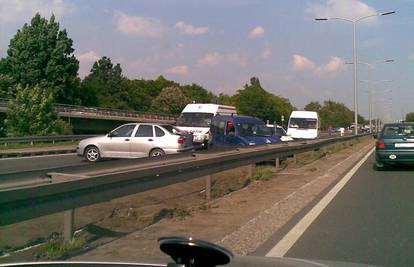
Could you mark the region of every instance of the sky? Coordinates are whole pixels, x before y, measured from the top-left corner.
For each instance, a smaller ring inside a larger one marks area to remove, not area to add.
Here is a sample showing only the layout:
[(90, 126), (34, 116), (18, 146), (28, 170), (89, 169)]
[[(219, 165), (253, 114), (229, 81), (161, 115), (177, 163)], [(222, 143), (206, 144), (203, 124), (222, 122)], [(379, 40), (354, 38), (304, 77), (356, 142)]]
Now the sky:
[[(358, 64), (358, 90), (360, 113), (368, 117), (368, 92), (371, 87), (374, 113), (386, 120), (400, 119), (406, 112), (414, 111), (414, 33), (414, 0), (319, 0), (260, 0), (81, 0), (0, 0), (0, 56), (5, 57), (10, 38), (37, 12), (48, 18), (53, 12), (74, 43), (75, 55), (80, 62), (79, 76), (83, 77), (88, 74), (93, 62), (104, 56), (110, 57), (114, 63), (120, 63), (124, 74), (131, 79), (154, 79), (161, 75), (185, 84), (196, 83), (215, 93), (233, 94), (254, 76), (259, 78), (263, 87), (273, 93), (289, 99), (299, 110), (311, 101), (332, 100), (342, 102), (353, 109), (352, 23), (337, 20), (315, 21), (316, 17), (338, 17), (351, 19), (386, 11), (396, 11), (394, 15), (374, 17), (357, 23), (357, 51), (358, 61), (375, 64), (370, 78), (366, 64)], [(393, 63), (382, 63), (388, 59), (394, 59)]]

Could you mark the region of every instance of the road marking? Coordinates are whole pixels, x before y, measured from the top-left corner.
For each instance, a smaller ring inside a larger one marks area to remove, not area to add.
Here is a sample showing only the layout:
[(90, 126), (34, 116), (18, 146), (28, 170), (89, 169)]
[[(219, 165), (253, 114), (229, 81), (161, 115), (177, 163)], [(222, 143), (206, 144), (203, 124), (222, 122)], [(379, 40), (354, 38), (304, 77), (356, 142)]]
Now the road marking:
[(50, 157), (65, 156), (72, 155), (76, 155), (76, 153), (66, 153), (64, 154), (56, 154), (42, 155), (32, 156), (14, 157), (4, 158), (0, 158), (0, 161), (7, 160), (11, 160), (28, 159), (37, 158)]
[(374, 151), (376, 149), (372, 148), (342, 179), (310, 210), (280, 241), (266, 254), (266, 257), (283, 257), (301, 236), (312, 223), (319, 215), (329, 204), (333, 199), (345, 185), (353, 176), (357, 171), (365, 162)]

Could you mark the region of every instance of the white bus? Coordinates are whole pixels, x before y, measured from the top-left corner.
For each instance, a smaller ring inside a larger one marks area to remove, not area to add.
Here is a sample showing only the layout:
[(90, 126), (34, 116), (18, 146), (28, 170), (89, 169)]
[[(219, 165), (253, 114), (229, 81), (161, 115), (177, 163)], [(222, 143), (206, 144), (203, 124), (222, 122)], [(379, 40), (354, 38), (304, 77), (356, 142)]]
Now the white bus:
[(318, 138), (319, 121), (317, 112), (309, 111), (293, 111), (289, 119), (288, 128), (287, 134), (291, 136), (292, 138), (297, 139), (314, 139)]
[(214, 116), (218, 114), (223, 115), (237, 115), (236, 107), (223, 105), (214, 104), (188, 104), (183, 110), (176, 123), (177, 128), (184, 131), (193, 133), (194, 138), (193, 141), (195, 145), (202, 145), (203, 147), (207, 147), (209, 138), (209, 132), (211, 123)]

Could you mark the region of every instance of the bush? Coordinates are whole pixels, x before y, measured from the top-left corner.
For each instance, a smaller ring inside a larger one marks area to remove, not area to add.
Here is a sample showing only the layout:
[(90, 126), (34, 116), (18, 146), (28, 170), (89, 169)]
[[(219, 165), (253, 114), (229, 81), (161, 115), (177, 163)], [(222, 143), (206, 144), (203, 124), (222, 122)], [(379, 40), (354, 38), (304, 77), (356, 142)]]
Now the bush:
[(54, 99), (51, 93), (48, 93), (49, 90), (36, 86), (34, 88), (18, 86), (17, 90), (16, 99), (10, 102), (7, 112), (5, 123), (7, 136), (20, 136), (43, 135), (55, 135), (72, 133), (69, 125), (57, 117), (57, 113), (54, 111), (53, 104)]
[(270, 180), (273, 176), (274, 172), (272, 168), (265, 168), (261, 167), (263, 168), (257, 168), (254, 174), (247, 177), (248, 180), (253, 181), (265, 181)]

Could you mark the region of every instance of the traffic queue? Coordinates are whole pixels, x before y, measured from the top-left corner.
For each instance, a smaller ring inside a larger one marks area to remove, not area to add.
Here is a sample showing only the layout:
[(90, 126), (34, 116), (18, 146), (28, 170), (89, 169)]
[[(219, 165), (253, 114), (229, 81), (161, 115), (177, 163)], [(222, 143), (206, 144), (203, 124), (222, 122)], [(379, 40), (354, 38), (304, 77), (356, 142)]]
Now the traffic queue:
[(105, 135), (82, 140), (77, 147), (77, 155), (83, 157), (90, 162), (95, 162), (105, 158), (127, 158), (156, 157), (199, 149), (207, 149), (211, 147), (234, 147), (270, 144), (293, 141), (293, 139), (314, 139), (318, 137), (319, 122), (317, 113), (308, 111), (293, 111), (289, 120), (287, 133), (281, 126), (267, 124), (262, 120), (255, 117), (238, 115), (236, 107), (216, 104), (199, 104), (193, 103), (186, 106), (177, 120), (176, 125), (172, 125), (152, 123), (130, 123), (119, 126)]

